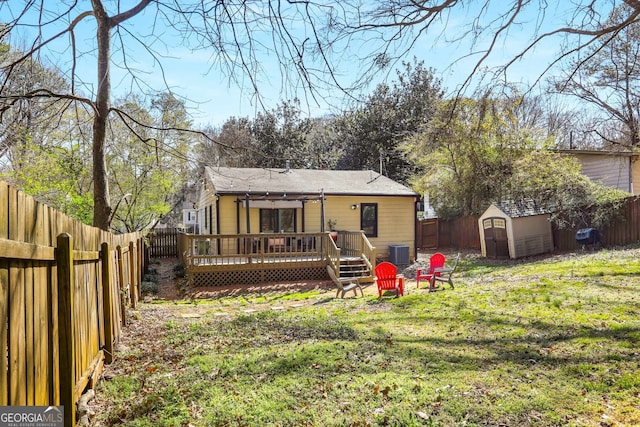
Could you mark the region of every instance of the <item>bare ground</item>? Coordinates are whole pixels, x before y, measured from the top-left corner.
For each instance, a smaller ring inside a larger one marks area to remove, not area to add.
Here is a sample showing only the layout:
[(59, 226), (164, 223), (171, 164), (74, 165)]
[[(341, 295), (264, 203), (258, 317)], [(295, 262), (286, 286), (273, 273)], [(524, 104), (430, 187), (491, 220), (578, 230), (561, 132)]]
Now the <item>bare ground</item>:
[[(233, 285), (225, 287), (207, 288), (197, 288), (187, 289), (185, 278), (176, 277), (174, 269), (179, 264), (177, 258), (162, 258), (159, 264), (154, 264), (150, 267), (157, 271), (158, 281), (158, 292), (154, 299), (165, 301), (190, 301), (196, 299), (214, 299), (233, 296), (273, 293), (300, 292), (315, 290), (319, 290), (323, 292), (331, 293), (336, 290), (331, 281), (305, 281)], [(414, 287), (409, 283), (415, 281), (416, 270), (427, 267), (429, 258), (434, 251), (419, 251), (416, 262), (400, 271), (408, 283), (405, 288), (409, 289)], [(488, 261), (496, 265), (526, 263), (536, 259), (545, 258), (552, 258), (561, 259), (576, 256), (574, 252), (558, 254), (547, 254), (534, 257), (529, 257), (516, 260), (500, 260)], [(478, 250), (461, 251), (462, 256), (466, 258), (477, 258), (481, 256)], [(454, 259), (458, 252), (454, 250), (442, 251), (448, 260)], [(371, 285), (366, 285), (364, 293), (376, 294), (377, 290)]]
[(187, 288), (186, 283), (186, 279), (175, 276), (174, 268), (179, 264), (177, 258), (164, 258), (159, 265), (155, 264), (151, 267), (156, 269), (158, 278), (158, 292), (156, 296), (157, 299), (167, 301), (188, 301), (196, 299), (214, 299), (234, 296), (271, 293), (300, 292), (313, 290), (330, 291), (333, 287), (331, 281), (308, 281), (253, 284), (231, 285), (223, 287), (209, 288)]

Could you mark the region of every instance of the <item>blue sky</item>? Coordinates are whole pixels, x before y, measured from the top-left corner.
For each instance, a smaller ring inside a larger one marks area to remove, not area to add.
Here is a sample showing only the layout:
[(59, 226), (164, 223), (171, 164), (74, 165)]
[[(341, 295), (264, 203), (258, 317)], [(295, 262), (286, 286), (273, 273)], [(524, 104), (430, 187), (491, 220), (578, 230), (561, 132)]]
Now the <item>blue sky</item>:
[[(126, 23), (128, 28), (162, 55), (162, 69), (140, 45), (134, 46), (133, 53), (128, 55), (128, 66), (137, 69), (141, 84), (158, 90), (163, 89), (165, 80), (175, 93), (184, 97), (196, 123), (218, 126), (231, 116), (253, 116), (261, 109), (246, 79), (239, 81), (240, 87), (221, 72), (210, 52), (190, 49), (168, 28), (163, 28), (159, 38), (147, 37), (153, 16), (146, 12)], [(414, 56), (436, 70), (436, 75), (442, 79), (443, 86), (452, 91), (468, 76), (478, 57), (474, 56), (462, 59), (471, 50), (467, 39), (457, 43), (446, 41), (459, 36), (464, 24), (476, 11), (461, 8), (439, 27), (435, 26), (408, 53), (405, 60), (411, 60)], [(266, 108), (274, 108), (279, 102), (297, 96), (304, 98), (304, 93), (296, 90), (294, 85), (281, 82), (279, 66), (272, 54), (259, 57), (260, 66), (267, 72), (260, 74), (260, 89)], [(510, 69), (508, 77), (510, 81), (526, 84), (535, 80), (557, 52), (558, 39), (542, 44), (528, 54), (524, 60), (517, 63)], [(497, 44), (493, 55), (485, 64), (490, 67), (501, 65), (524, 47), (532, 39), (536, 16), (522, 16), (522, 21), (511, 29), (509, 36)], [(89, 19), (78, 27), (76, 41), (81, 54), (77, 74), (87, 85), (83, 90), (88, 96), (93, 89), (96, 71), (95, 56), (91, 54), (95, 44), (93, 20)], [(132, 90), (138, 92), (140, 87), (133, 84), (128, 74), (112, 65), (112, 88), (114, 97), (124, 96)], [(69, 39), (65, 38), (50, 47), (48, 60), (62, 69), (69, 69), (70, 59)], [(303, 105), (311, 115), (316, 116), (329, 113), (342, 105), (341, 100), (342, 94), (335, 90), (324, 94), (332, 100), (331, 105), (323, 104), (317, 106), (313, 100), (303, 101)], [(341, 76), (346, 85), (357, 70), (347, 55), (342, 63)], [(30, 36), (26, 29), (23, 33), (12, 34), (12, 43)], [(6, 2), (0, 9), (0, 20), (5, 21), (9, 13)], [(564, 11), (551, 10), (547, 18), (558, 20)], [(88, 10), (89, 6), (87, 0), (81, 0), (79, 11)], [(113, 56), (116, 63), (120, 58), (118, 46), (114, 45)], [(59, 30), (53, 27), (45, 30), (45, 36)], [(357, 46), (354, 42), (354, 49), (364, 49), (366, 45)], [(392, 71), (388, 75), (393, 79), (396, 73)], [(260, 37), (268, 38), (268, 34), (264, 33)], [(384, 79), (382, 74), (376, 84)], [(360, 52), (353, 51), (354, 58)], [(479, 43), (487, 43), (486, 38)]]

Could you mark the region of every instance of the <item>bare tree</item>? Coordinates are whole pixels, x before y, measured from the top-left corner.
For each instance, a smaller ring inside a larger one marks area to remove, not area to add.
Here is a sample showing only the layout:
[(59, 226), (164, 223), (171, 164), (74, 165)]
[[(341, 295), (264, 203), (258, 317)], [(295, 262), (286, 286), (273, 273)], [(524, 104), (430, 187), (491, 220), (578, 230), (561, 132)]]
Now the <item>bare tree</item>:
[(557, 97), (550, 94), (522, 96), (519, 91), (513, 99), (517, 107), (515, 111), (518, 125), (528, 137), (537, 142), (537, 147), (550, 146), (557, 148), (587, 148), (591, 142), (590, 133), (585, 131), (587, 122), (591, 122), (592, 114), (585, 109), (575, 105), (570, 105)]
[[(43, 145), (50, 143), (46, 137), (61, 125), (59, 123), (69, 102), (46, 99), (37, 99), (25, 98), (14, 102), (12, 108), (0, 110), (3, 119), (0, 123), (0, 159), (10, 161), (13, 153), (22, 151), (21, 145), (27, 143), (29, 137), (40, 140)], [(36, 61), (28, 60), (13, 69), (13, 78), (7, 84), (7, 92), (16, 93), (26, 93), (32, 90), (43, 86), (65, 88), (67, 84), (64, 78), (54, 71), (44, 67)], [(4, 51), (0, 51), (0, 63), (8, 63), (16, 59), (17, 52), (11, 50), (6, 45)]]
[[(527, 21), (532, 25), (530, 42), (501, 68), (506, 69), (548, 38), (558, 35), (570, 37), (550, 65), (595, 43), (614, 39), (619, 31), (637, 21), (640, 11), (640, 0), (624, 0), (633, 11), (624, 21), (606, 24), (607, 13), (622, 2), (614, 0), (577, 0), (570, 2), (550, 2), (546, 0), (437, 0), (346, 0), (339, 2), (315, 2), (307, 0), (138, 0), (137, 4), (127, 9), (116, 0), (12, 0), (0, 2), (0, 16), (7, 20), (0, 30), (0, 36), (23, 37), (23, 55), (0, 67), (0, 114), (23, 99), (61, 99), (83, 104), (94, 113), (93, 139), (94, 185), (94, 225), (108, 230), (111, 210), (105, 158), (105, 142), (107, 123), (114, 109), (111, 105), (111, 66), (115, 64), (129, 71), (138, 87), (148, 89), (143, 71), (135, 69), (131, 55), (136, 45), (148, 53), (152, 62), (161, 67), (166, 53), (159, 49), (170, 30), (182, 34), (185, 47), (206, 51), (210, 56), (213, 69), (219, 70), (232, 81), (249, 87), (252, 92), (260, 94), (261, 76), (268, 78), (258, 58), (259, 53), (265, 52), (278, 59), (285, 86), (305, 90), (307, 102), (316, 102), (320, 86), (329, 85), (347, 93), (357, 84), (380, 76), (379, 71), (400, 60), (427, 34), (439, 34), (444, 41), (456, 42), (463, 38), (478, 42), (486, 35), (487, 45), (473, 44), (478, 48), (468, 54), (479, 56), (463, 87), (467, 86), (504, 42)], [(11, 91), (10, 81), (15, 70), (28, 59), (56, 63), (70, 82), (70, 90), (46, 87), (36, 87), (24, 92)], [(97, 89), (87, 94), (90, 83), (82, 80), (77, 66), (83, 56), (96, 56)], [(344, 68), (336, 67), (337, 62), (357, 70), (362, 79), (342, 81)], [(545, 24), (560, 11), (567, 17), (566, 24), (549, 29)], [(87, 28), (89, 22), (96, 36), (88, 40), (79, 37), (79, 28)], [(447, 26), (453, 16), (465, 18), (461, 25), (456, 22), (453, 28)], [(160, 90), (171, 90), (170, 84), (165, 84)], [(126, 121), (126, 114), (117, 117)]]
[[(640, 146), (640, 21), (622, 29), (607, 39), (599, 41), (589, 48), (579, 57), (568, 62), (564, 74), (554, 79), (554, 89), (563, 94), (570, 95), (595, 108), (598, 115), (589, 126), (594, 134), (598, 135), (601, 146), (628, 149)], [(627, 20), (629, 15), (634, 13), (635, 9), (628, 5), (622, 5), (614, 10), (605, 24), (611, 26)]]
[[(111, 206), (105, 157), (105, 141), (110, 113), (118, 111), (111, 104), (111, 67), (114, 63), (131, 73), (134, 84), (145, 91), (149, 89), (143, 72), (134, 68), (131, 56), (140, 46), (148, 53), (152, 61), (161, 68), (165, 53), (157, 49), (170, 29), (181, 36), (185, 46), (206, 51), (211, 55), (212, 67), (218, 67), (230, 80), (238, 82), (248, 81), (251, 90), (259, 95), (261, 64), (258, 58), (259, 53), (266, 52), (279, 59), (285, 83), (305, 88), (310, 98), (316, 96), (315, 86), (324, 82), (339, 85), (323, 51), (319, 28), (315, 24), (326, 15), (325, 7), (304, 1), (219, 1), (139, 0), (135, 6), (125, 9), (121, 2), (104, 0), (16, 1), (0, 2), (0, 14), (9, 18), (2, 30), (2, 36), (22, 37), (21, 44), (27, 46), (16, 59), (0, 64), (0, 115), (24, 99), (63, 99), (87, 105), (94, 113), (93, 135), (94, 225), (103, 229), (110, 228)], [(34, 60), (55, 62), (71, 83), (68, 91), (50, 87), (35, 87), (19, 92), (12, 90), (11, 79), (24, 62)], [(78, 73), (78, 61), (87, 54), (96, 56), (97, 88), (90, 94), (84, 93), (91, 85)], [(88, 40), (79, 37), (81, 27), (86, 28), (90, 22), (96, 35)], [(165, 82), (165, 87), (153, 89), (171, 91), (171, 86)], [(127, 121), (127, 115), (118, 113), (117, 118)], [(135, 20), (143, 15), (146, 21)]]
[[(545, 41), (554, 40), (559, 50), (551, 55), (545, 69), (534, 84), (560, 61), (581, 51), (597, 42), (607, 43), (615, 39), (621, 30), (637, 22), (640, 15), (640, 0), (576, 0), (569, 2), (551, 2), (547, 0), (372, 0), (362, 4), (348, 2), (342, 7), (346, 10), (341, 16), (358, 18), (341, 20), (336, 15), (334, 27), (343, 42), (360, 43), (359, 58), (374, 59), (368, 63), (380, 66), (386, 66), (403, 58), (415, 47), (425, 43), (427, 34), (436, 45), (446, 45), (454, 49), (469, 45), (468, 50), (460, 51), (459, 57), (475, 60), (459, 90), (464, 91), (472, 82), (473, 78), (488, 71), (493, 59), (504, 51), (505, 44), (517, 40), (526, 39), (520, 49), (497, 66), (491, 68), (493, 77), (504, 78), (506, 71), (519, 61), (523, 60)], [(623, 21), (612, 22), (607, 20), (608, 14), (623, 2), (632, 10)]]

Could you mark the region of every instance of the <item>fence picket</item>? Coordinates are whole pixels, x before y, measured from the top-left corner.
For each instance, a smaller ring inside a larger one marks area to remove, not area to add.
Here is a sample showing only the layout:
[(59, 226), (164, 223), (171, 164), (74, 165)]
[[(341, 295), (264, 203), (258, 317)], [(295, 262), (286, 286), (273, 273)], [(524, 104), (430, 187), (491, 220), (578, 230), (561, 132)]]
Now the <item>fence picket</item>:
[[(35, 361), (35, 355), (34, 340), (35, 336), (34, 321), (34, 291), (33, 262), (28, 260), (24, 274), (25, 310), (25, 359), (34, 361), (34, 365), (38, 365)], [(26, 391), (26, 405), (33, 406), (35, 401), (35, 391), (36, 387), (35, 376), (35, 370), (27, 367), (28, 363), (25, 363), (26, 369), (26, 380), (27, 384)]]
[[(51, 364), (48, 355), (50, 350), (49, 346), (48, 335), (49, 326), (48, 323), (49, 313), (47, 303), (48, 299), (47, 290), (47, 266), (39, 262), (38, 265), (34, 270), (34, 282), (35, 286), (34, 293), (34, 324), (35, 330), (34, 343), (36, 351), (35, 370), (36, 385), (35, 396), (35, 405), (43, 406), (48, 405), (50, 400), (51, 368)], [(42, 381), (41, 378), (48, 378), (46, 382)]]
[(103, 298), (104, 310), (104, 337), (105, 363), (112, 363), (114, 351), (114, 336), (113, 331), (114, 327), (113, 322), (113, 300), (110, 285), (112, 281), (111, 256), (110, 246), (108, 242), (104, 242), (101, 247), (102, 279)]
[(136, 309), (138, 298), (139, 293), (137, 284), (136, 261), (137, 257), (134, 242), (129, 242), (129, 247), (128, 258), (129, 262), (130, 284), (130, 288), (131, 308)]
[(126, 305), (126, 299), (128, 288), (125, 281), (127, 276), (125, 275), (124, 268), (125, 264), (123, 258), (123, 249), (119, 244), (116, 248), (117, 258), (117, 267), (118, 281), (120, 285), (118, 292), (120, 296), (120, 309), (122, 326), (127, 326)]
[[(9, 393), (8, 388), (8, 360), (6, 356), (8, 349), (8, 328), (4, 327), (0, 327), (0, 358), (0, 406), (7, 406)], [(4, 259), (0, 258), (0, 318), (4, 324), (8, 318), (9, 312), (8, 308), (9, 294), (9, 267), (8, 262)]]
[(13, 266), (9, 266), (9, 299), (10, 303), (9, 308), (10, 312), (9, 317), (9, 349), (8, 353), (9, 361), (9, 380), (10, 384), (9, 395), (9, 403), (13, 406), (26, 404), (26, 359), (25, 343), (26, 327), (25, 323), (24, 274), (24, 269)]

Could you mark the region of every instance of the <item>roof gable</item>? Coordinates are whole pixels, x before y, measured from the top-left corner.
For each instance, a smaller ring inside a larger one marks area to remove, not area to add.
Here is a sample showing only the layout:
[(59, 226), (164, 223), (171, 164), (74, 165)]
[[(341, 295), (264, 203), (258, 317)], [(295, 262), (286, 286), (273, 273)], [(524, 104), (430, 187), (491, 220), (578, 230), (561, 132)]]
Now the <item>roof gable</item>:
[(293, 195), (311, 194), (340, 195), (380, 195), (409, 196), (414, 197), (419, 195), (409, 188), (382, 175), (372, 171), (315, 170), (311, 169), (283, 169), (208, 167), (204, 170), (207, 178), (213, 185), (217, 194), (248, 194), (285, 193)]

